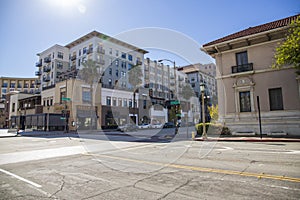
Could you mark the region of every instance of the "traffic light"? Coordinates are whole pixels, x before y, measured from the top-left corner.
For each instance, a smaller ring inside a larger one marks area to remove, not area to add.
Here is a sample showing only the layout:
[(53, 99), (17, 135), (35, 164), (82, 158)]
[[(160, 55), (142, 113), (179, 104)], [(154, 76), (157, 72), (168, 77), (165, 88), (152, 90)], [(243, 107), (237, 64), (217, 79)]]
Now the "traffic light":
[(61, 113), (61, 117), (65, 117), (66, 115), (66, 114), (65, 110), (62, 110)]
[(70, 110), (67, 110), (66, 113), (66, 118), (69, 118), (70, 116)]

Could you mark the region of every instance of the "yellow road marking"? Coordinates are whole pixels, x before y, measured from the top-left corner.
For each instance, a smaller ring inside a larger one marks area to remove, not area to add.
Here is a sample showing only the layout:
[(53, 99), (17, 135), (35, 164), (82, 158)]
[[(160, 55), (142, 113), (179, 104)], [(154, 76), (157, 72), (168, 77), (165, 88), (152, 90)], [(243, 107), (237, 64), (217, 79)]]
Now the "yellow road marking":
[(85, 153), (85, 155), (99, 156), (100, 157), (115, 159), (133, 162), (137, 163), (141, 163), (145, 164), (162, 166), (179, 169), (182, 169), (195, 171), (206, 172), (223, 174), (232, 175), (236, 175), (248, 177), (252, 177), (268, 179), (285, 181), (294, 182), (300, 182), (300, 178), (281, 176), (274, 175), (261, 173), (262, 174), (257, 173), (245, 172), (236, 171), (219, 169), (212, 168), (208, 168), (193, 166), (184, 165), (176, 164), (172, 164), (164, 163), (149, 161), (140, 160), (115, 156), (104, 155), (98, 154)]

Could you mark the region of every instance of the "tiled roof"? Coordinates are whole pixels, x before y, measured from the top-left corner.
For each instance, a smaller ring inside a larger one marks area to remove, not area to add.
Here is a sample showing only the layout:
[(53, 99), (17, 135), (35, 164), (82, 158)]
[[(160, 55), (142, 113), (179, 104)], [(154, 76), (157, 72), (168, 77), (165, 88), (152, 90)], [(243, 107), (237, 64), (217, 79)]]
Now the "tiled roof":
[(300, 16), (299, 13), (298, 15), (292, 16), (282, 19), (264, 24), (253, 27), (249, 27), (249, 28), (238, 32), (213, 41), (203, 45), (203, 47), (208, 46), (235, 39), (242, 37), (259, 33), (286, 26), (289, 24), (299, 16)]

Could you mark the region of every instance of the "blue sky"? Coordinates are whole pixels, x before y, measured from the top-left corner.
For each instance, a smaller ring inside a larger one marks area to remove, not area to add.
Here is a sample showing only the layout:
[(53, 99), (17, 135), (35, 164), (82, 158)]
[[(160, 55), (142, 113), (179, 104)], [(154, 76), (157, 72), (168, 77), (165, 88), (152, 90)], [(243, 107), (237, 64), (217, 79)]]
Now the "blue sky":
[[(134, 42), (134, 37), (129, 38), (124, 33), (130, 32), (136, 34), (134, 30), (139, 29), (148, 30), (147, 27), (161, 28), (183, 36), (197, 44), (197, 48), (208, 42), (249, 27), (258, 25), (297, 14), (300, 12), (300, 1), (298, 0), (220, 0), (181, 0), (77, 0), (0, 0), (0, 40), (1, 44), (0, 63), (0, 76), (27, 77), (34, 77), (35, 63), (38, 59), (36, 54), (50, 47), (55, 44), (65, 45), (74, 40), (94, 30), (119, 38), (128, 38), (128, 43), (139, 44)], [(145, 56), (154, 59), (167, 58), (176, 59), (174, 56), (157, 52), (153, 52)], [(207, 62), (209, 58), (199, 57), (195, 54), (193, 62)], [(184, 64), (182, 60), (176, 63)]]

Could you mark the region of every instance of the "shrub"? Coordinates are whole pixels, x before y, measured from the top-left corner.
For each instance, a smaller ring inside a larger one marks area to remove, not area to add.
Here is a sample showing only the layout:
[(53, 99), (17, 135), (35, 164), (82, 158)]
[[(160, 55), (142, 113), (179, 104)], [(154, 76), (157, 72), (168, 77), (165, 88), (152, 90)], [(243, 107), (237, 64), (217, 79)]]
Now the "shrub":
[[(205, 123), (206, 129), (207, 134), (210, 135), (231, 135), (230, 129), (227, 127), (223, 127), (222, 124), (216, 123)], [(202, 135), (203, 131), (203, 123), (198, 123), (200, 124), (196, 124), (195, 126), (197, 133), (197, 135)]]

